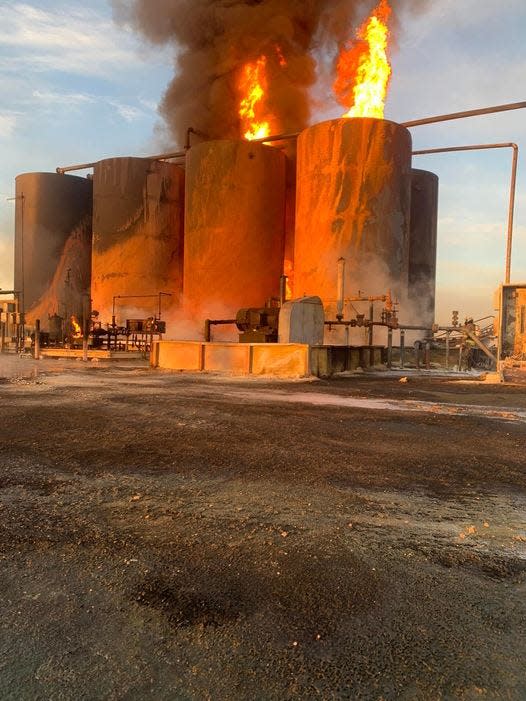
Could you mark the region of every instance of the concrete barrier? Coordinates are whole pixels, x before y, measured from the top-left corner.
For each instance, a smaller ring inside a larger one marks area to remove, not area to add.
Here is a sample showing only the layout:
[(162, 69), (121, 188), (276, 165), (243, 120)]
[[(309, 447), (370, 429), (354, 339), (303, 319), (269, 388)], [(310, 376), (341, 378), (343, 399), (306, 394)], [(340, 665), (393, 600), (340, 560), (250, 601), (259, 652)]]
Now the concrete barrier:
[(266, 375), (282, 377), (300, 377), (310, 375), (309, 346), (305, 344), (209, 343), (194, 341), (157, 341), (153, 343), (150, 360), (151, 367), (157, 368), (182, 371), (203, 372), (216, 372), (237, 375)]

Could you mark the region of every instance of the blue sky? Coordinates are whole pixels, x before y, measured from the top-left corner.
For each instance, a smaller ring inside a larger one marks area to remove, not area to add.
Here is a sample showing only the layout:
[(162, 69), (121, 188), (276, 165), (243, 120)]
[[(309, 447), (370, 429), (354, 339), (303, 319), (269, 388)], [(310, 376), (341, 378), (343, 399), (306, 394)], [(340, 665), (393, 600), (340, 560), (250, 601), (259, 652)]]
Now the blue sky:
[[(107, 0), (24, 0), (0, 0), (0, 149), (0, 288), (12, 286), (13, 203), (5, 202), (13, 194), (15, 174), (28, 171), (53, 170), (59, 165), (95, 160), (112, 155), (144, 155), (171, 146), (159, 127), (156, 106), (172, 73), (171, 51), (145, 45), (132, 32), (115, 26)], [(421, 4), (430, 8), (416, 15), (403, 14), (393, 58), (393, 78), (385, 117), (398, 121), (526, 99), (526, 0), (436, 0)], [(418, 157), (414, 166), (434, 170), (441, 178), (439, 235), (438, 308), (440, 321), (447, 321), (452, 308), (479, 316), (492, 311), (492, 294), (503, 275), (511, 153), (499, 152)], [(512, 276), (516, 281), (526, 281), (526, 141), (526, 111), (412, 129), (415, 149), (503, 141), (516, 141), (521, 149)], [(313, 119), (339, 116), (340, 111), (327, 92)]]

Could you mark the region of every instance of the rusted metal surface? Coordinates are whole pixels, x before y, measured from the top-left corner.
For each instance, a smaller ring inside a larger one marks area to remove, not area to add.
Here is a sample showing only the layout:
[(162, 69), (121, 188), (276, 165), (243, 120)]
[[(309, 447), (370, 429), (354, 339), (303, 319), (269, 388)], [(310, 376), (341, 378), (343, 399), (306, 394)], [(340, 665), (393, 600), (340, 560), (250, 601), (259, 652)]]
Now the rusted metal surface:
[(179, 303), (182, 289), (183, 225), (184, 193), (184, 171), (173, 164), (136, 158), (115, 158), (96, 163), (94, 174), (92, 289), (93, 309), (99, 311), (101, 321), (110, 321), (114, 298), (131, 297), (115, 307), (116, 323), (123, 325), (126, 318), (154, 316), (157, 312), (156, 296), (161, 292), (173, 294), (162, 303), (167, 310)]
[(81, 318), (83, 307), (83, 295), (89, 292), (91, 263), (92, 184), (90, 180), (73, 176), (63, 176), (53, 173), (27, 173), (16, 177), (15, 256), (15, 288), (20, 291), (21, 308), (25, 313), (26, 322), (32, 326), (37, 318), (41, 320), (42, 331), (47, 331), (49, 317), (56, 314), (66, 318), (72, 315)]
[(429, 329), (433, 326), (435, 318), (435, 308), (437, 241), (438, 199), (439, 180), (437, 175), (426, 170), (412, 169), (411, 212), (409, 256), (409, 301), (412, 313), (411, 318), (414, 323)]
[(404, 292), (407, 287), (411, 180), (411, 137), (408, 130), (390, 121), (371, 119), (340, 119), (321, 123), (304, 131), (298, 139), (298, 167), (294, 286), (294, 296), (318, 295), (322, 298), (328, 319), (336, 314), (338, 259), (344, 258), (346, 262), (345, 288), (351, 295), (360, 291), (368, 295), (391, 288), (395, 296)]
[(241, 307), (260, 307), (271, 297), (278, 297), (280, 280), (282, 274), (285, 220), (285, 156), (281, 151), (264, 145), (238, 141), (223, 140), (206, 142), (192, 147), (187, 155), (186, 182), (184, 280), (184, 300), (187, 309), (197, 321), (212, 316), (216, 318), (233, 318)]

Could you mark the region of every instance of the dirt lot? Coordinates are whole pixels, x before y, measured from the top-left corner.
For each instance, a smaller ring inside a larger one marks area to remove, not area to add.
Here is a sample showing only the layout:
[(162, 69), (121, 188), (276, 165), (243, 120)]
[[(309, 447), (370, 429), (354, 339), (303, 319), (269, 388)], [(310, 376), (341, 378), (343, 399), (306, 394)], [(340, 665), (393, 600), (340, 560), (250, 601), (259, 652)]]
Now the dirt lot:
[(0, 360), (0, 397), (2, 402), (0, 488), (0, 699), (423, 699), (526, 699), (526, 392), (522, 388), (414, 377), (406, 384), (379, 377), (284, 383), (163, 374), (139, 366)]

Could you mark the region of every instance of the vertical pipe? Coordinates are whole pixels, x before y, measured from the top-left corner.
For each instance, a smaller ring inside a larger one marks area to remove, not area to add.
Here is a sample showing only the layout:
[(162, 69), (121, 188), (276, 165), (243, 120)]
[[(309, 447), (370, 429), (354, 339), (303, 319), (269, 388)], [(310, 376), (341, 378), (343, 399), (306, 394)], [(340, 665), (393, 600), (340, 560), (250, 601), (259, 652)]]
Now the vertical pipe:
[(425, 345), (425, 365), (427, 370), (431, 369), (430, 357), (430, 353), (431, 347), (430, 342), (426, 342)]
[(35, 327), (34, 350), (34, 359), (39, 361), (40, 357), (40, 319), (35, 319)]
[(461, 343), (459, 347), (459, 354), (458, 371), (461, 372), (462, 368), (463, 351), (462, 342)]
[(449, 329), (446, 333), (446, 360), (445, 358), (446, 369), (449, 370), (450, 349), (450, 333)]
[(405, 363), (405, 331), (403, 328), (400, 332), (400, 365), (401, 369), (404, 369)]
[(89, 329), (89, 319), (91, 315), (90, 308), (90, 298), (88, 294), (83, 295), (83, 361), (86, 362), (88, 361), (88, 351)]
[(6, 328), (7, 320), (6, 322), (7, 316), (7, 312), (0, 311), (0, 353), (4, 353), (5, 351)]
[(373, 324), (374, 320), (374, 304), (375, 303), (371, 302), (369, 310), (369, 317), (370, 323), (368, 337), (368, 344), (369, 346), (373, 346), (373, 340), (374, 328)]
[(205, 341), (207, 343), (211, 342), (211, 326), (210, 319), (205, 319), (205, 333), (204, 331)]
[(281, 275), (280, 280), (280, 307), (282, 307), (284, 303), (287, 299), (287, 286), (288, 276), (286, 275)]
[(393, 339), (393, 332), (392, 328), (388, 328), (388, 360), (387, 364), (389, 369), (393, 368), (392, 367), (392, 361)]
[(512, 174), (511, 179), (508, 224), (506, 255), (506, 263), (505, 280), (506, 284), (510, 284), (511, 270), (512, 244), (513, 235), (514, 215), (515, 200), (518, 157), (518, 146), (513, 143)]
[(415, 361), (416, 369), (419, 370), (420, 368), (420, 349), (421, 351), (420, 342), (418, 341), (414, 343)]
[(344, 316), (344, 309), (345, 275), (345, 267), (346, 263), (345, 258), (341, 257), (338, 260), (338, 267), (337, 290), (337, 310), (336, 317), (340, 322)]

